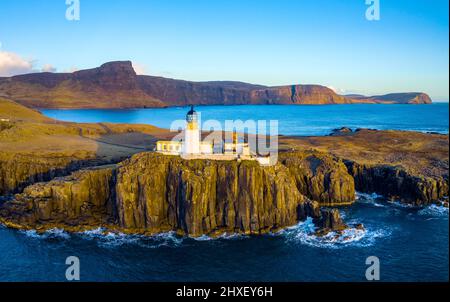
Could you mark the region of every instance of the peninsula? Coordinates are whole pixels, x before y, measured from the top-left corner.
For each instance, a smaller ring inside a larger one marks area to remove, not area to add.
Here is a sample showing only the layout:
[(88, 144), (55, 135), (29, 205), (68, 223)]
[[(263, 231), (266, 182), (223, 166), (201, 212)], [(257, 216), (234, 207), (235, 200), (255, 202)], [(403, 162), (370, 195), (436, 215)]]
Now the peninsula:
[(330, 137), (280, 137), (281, 148), (278, 163), (266, 168), (255, 161), (241, 160), (184, 159), (179, 156), (154, 152), (158, 141), (168, 141), (175, 135), (167, 130), (147, 125), (105, 124), (79, 124), (53, 120), (14, 101), (0, 98), (0, 222), (9, 227), (44, 231), (53, 228), (60, 228), (70, 231), (80, 231), (102, 227), (127, 233), (152, 234), (169, 231), (191, 236), (216, 235), (227, 233), (262, 234), (290, 226), (309, 217), (313, 219), (320, 232), (339, 231), (347, 227), (335, 207), (352, 204), (355, 200), (355, 192), (378, 193), (397, 201), (414, 205), (447, 204), (448, 194), (449, 135), (410, 132), (339, 129)]

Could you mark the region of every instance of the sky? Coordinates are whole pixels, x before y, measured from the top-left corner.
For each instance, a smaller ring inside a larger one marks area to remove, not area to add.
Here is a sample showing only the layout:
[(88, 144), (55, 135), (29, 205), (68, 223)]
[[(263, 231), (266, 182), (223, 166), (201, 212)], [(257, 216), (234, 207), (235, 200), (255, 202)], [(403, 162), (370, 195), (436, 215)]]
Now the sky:
[(434, 100), (449, 101), (449, 0), (379, 0), (379, 20), (370, 21), (366, 19), (367, 0), (80, 0), (80, 21), (66, 20), (66, 10), (70, 7), (65, 0), (0, 0), (0, 76), (42, 71), (65, 72), (96, 67), (106, 62), (120, 60), (131, 60), (138, 73), (195, 81), (232, 80), (273, 86), (295, 84), (319, 84), (327, 86), (342, 94), (355, 93), (373, 95), (395, 92), (427, 92)]

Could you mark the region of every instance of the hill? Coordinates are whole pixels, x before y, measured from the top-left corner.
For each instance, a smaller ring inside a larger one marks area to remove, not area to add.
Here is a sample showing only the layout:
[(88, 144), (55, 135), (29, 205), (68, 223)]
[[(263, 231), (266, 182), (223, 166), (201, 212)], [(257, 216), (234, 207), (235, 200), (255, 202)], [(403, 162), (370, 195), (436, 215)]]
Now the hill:
[(351, 98), (339, 95), (329, 88), (319, 85), (294, 85), (271, 87), (230, 81), (194, 82), (151, 76), (137, 75), (129, 61), (108, 62), (97, 68), (79, 71), (72, 73), (39, 73), (20, 75), (7, 78), (0, 78), (0, 95), (32, 108), (135, 108), (195, 105), (230, 105), (253, 104), (340, 104), (385, 102), (390, 103), (428, 103), (432, 101), (424, 94), (417, 96), (413, 94), (395, 94), (387, 96), (379, 96), (374, 100), (367, 97)]

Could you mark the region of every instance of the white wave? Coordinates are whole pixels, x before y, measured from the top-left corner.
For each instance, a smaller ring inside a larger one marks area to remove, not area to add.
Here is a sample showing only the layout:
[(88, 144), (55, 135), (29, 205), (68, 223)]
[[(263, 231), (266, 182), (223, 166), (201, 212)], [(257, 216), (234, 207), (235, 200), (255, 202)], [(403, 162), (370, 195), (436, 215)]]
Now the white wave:
[(356, 200), (362, 200), (360, 199), (370, 200), (374, 200), (379, 198), (383, 198), (383, 196), (376, 193), (366, 193), (356, 192)]
[(155, 248), (163, 246), (169, 246), (173, 247), (178, 246), (182, 243), (184, 238), (177, 236), (175, 232), (169, 232), (152, 235), (151, 236), (132, 234), (126, 234), (119, 232), (113, 232), (103, 228), (99, 228), (97, 229), (89, 230), (77, 234), (85, 239), (92, 240), (96, 240), (99, 246), (106, 247), (118, 247), (126, 245), (137, 245), (142, 247), (151, 248)]
[(188, 237), (196, 241), (209, 241), (228, 240), (237, 240), (247, 238), (249, 238), (249, 236), (244, 234), (234, 233), (229, 233), (225, 232), (219, 235), (220, 236), (212, 237), (207, 235), (203, 235), (199, 237)]
[(105, 235), (106, 229), (99, 227), (100, 228), (89, 230), (87, 230), (82, 232), (76, 233), (79, 235), (89, 238), (96, 238), (101, 237)]
[(376, 193), (371, 193), (371, 194), (356, 192), (356, 201), (360, 203), (363, 203), (372, 205), (376, 207), (386, 207), (386, 205), (382, 203), (377, 202), (377, 200), (381, 199), (385, 199), (384, 198), (383, 196)]
[(234, 233), (224, 233), (218, 237), (218, 239), (233, 240), (237, 240), (242, 239), (249, 238), (249, 236), (244, 234)]
[(37, 230), (33, 230), (19, 231), (24, 234), (28, 237), (39, 239), (69, 239), (71, 238), (70, 234), (61, 229), (55, 228), (54, 228), (41, 233), (36, 231)]
[(209, 241), (214, 240), (214, 238), (206, 235), (203, 235), (199, 237), (192, 237), (193, 240), (198, 241)]
[(411, 209), (418, 208), (418, 206), (412, 204), (404, 203), (401, 202), (396, 200), (388, 200), (389, 205), (399, 208), (406, 208)]
[(122, 246), (122, 245), (138, 243), (137, 242), (140, 236), (136, 235), (130, 235), (119, 232), (115, 232), (109, 231), (104, 228), (99, 228), (95, 229), (89, 230), (83, 232), (77, 233), (81, 238), (89, 240), (96, 240), (99, 246), (108, 247)]
[(148, 240), (150, 244), (148, 247), (153, 247), (153, 243), (157, 245), (155, 247), (163, 246), (176, 247), (181, 245), (186, 237), (182, 237), (176, 234), (176, 232), (171, 231), (169, 232), (161, 233), (150, 236), (143, 236)]
[(373, 206), (378, 207), (383, 207), (381, 208), (386, 207), (386, 205), (374, 202), (373, 205)]
[(445, 217), (449, 215), (449, 208), (442, 206), (434, 205), (434, 204), (429, 206), (422, 208), (424, 209), (419, 210), (417, 214), (421, 216), (443, 217)]
[(314, 247), (335, 249), (350, 246), (354, 246), (365, 247), (373, 245), (375, 243), (376, 239), (389, 236), (392, 233), (388, 230), (373, 230), (369, 228), (363, 230), (352, 228), (347, 229), (342, 232), (331, 232), (323, 236), (316, 236), (315, 234), (316, 228), (311, 218), (309, 218), (304, 222), (298, 224), (298, 225), (279, 232), (278, 234), (284, 236), (287, 242), (297, 243)]

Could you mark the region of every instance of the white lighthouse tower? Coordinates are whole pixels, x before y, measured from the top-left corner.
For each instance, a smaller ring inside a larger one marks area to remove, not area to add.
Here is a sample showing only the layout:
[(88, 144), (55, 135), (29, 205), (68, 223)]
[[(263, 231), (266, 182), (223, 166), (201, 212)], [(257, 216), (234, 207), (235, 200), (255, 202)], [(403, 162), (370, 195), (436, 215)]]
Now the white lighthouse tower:
[(186, 118), (185, 138), (184, 145), (184, 154), (200, 154), (200, 131), (198, 123), (198, 117), (197, 113), (191, 105), (191, 110), (187, 113)]

